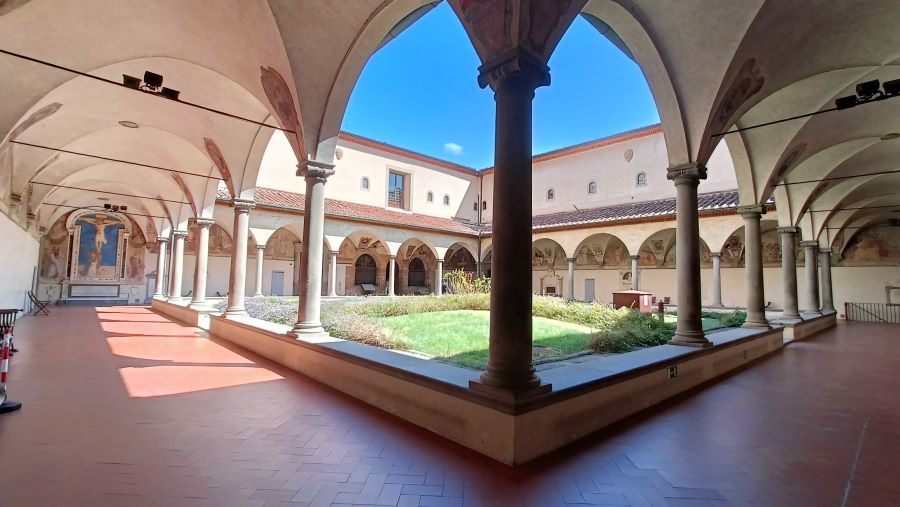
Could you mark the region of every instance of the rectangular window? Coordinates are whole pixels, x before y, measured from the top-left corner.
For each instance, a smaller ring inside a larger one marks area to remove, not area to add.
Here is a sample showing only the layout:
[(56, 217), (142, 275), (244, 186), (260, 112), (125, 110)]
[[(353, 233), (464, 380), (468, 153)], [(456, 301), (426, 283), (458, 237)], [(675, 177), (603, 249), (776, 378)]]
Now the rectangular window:
[(406, 175), (393, 172), (389, 172), (388, 193), (388, 207), (406, 209), (405, 191)]

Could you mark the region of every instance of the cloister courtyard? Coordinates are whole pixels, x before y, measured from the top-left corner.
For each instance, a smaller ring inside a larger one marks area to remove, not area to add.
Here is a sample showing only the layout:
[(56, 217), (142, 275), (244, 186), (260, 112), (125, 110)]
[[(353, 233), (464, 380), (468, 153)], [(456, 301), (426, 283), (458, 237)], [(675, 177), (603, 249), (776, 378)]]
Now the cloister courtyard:
[(0, 0), (0, 506), (69, 505), (467, 505), (800, 506), (900, 505), (894, 473), (899, 459), (900, 276), (900, 10), (892, 1), (530, 0), (218, 0), (214, 1)]

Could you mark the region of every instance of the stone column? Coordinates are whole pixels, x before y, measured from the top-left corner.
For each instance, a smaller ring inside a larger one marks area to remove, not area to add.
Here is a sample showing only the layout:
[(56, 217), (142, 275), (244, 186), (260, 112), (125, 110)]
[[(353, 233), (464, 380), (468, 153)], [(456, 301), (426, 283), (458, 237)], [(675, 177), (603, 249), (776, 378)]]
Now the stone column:
[(639, 260), (639, 256), (635, 255), (630, 256), (631, 262), (631, 275), (632, 273), (631, 282), (631, 290), (639, 290), (639, 269), (638, 264)]
[(439, 297), (443, 295), (443, 259), (437, 259), (436, 266), (436, 271), (435, 276), (436, 276), (434, 293)]
[(197, 229), (197, 239), (198, 243), (194, 276), (192, 299), (189, 305), (192, 308), (206, 308), (206, 292), (207, 282), (209, 239), (210, 229), (215, 220), (208, 218), (197, 218), (195, 222)]
[(706, 178), (706, 168), (695, 163), (668, 168), (667, 178), (674, 181), (676, 188), (676, 269), (677, 291), (677, 326), (675, 334), (669, 344), (708, 347), (712, 344), (705, 337), (702, 327), (702, 317), (700, 263), (700, 249), (698, 199), (698, 187), (700, 180)]
[(800, 246), (804, 249), (805, 265), (806, 287), (806, 294), (803, 311), (805, 313), (821, 314), (819, 307), (819, 294), (817, 264), (818, 241), (801, 241)]
[(264, 257), (265, 245), (256, 244), (256, 268), (255, 289), (252, 297), (262, 297), (263, 295), (262, 291), (263, 281)]
[(182, 230), (175, 230), (172, 235), (173, 239), (172, 252), (173, 250), (170, 280), (170, 291), (168, 301), (179, 301), (183, 300), (182, 293), (184, 255), (184, 249), (185, 239), (188, 233)]
[(233, 199), (234, 214), (233, 237), (233, 250), (231, 258), (228, 299), (225, 316), (239, 316), (246, 315), (245, 303), (247, 258), (248, 254), (249, 219), (250, 210), (256, 205), (253, 200)]
[(168, 238), (163, 236), (157, 237), (158, 250), (156, 286), (154, 297), (161, 298), (165, 297), (165, 272), (166, 266)]
[(395, 255), (390, 255), (389, 261), (388, 272), (388, 279), (387, 283), (388, 287), (388, 296), (395, 296), (395, 283), (396, 271), (395, 267), (396, 257)]
[(300, 271), (302, 251), (302, 241), (295, 241), (294, 244), (293, 277), (293, 295), (298, 296), (300, 292)]
[(315, 161), (308, 161), (304, 164), (300, 163), (297, 176), (303, 176), (306, 184), (304, 221), (302, 242), (304, 247), (301, 257), (300, 286), (298, 320), (290, 334), (295, 336), (325, 332), (320, 323), (324, 230), (325, 194), (324, 186), (328, 177), (334, 173), (333, 165)]
[(574, 300), (575, 284), (574, 272), (575, 268), (575, 258), (567, 258), (568, 265), (567, 282), (567, 291), (566, 298), (570, 300)]
[(712, 307), (723, 307), (722, 297), (721, 274), (721, 252), (712, 252), (711, 256), (713, 267), (713, 300)]
[(798, 227), (780, 227), (777, 232), (781, 235), (782, 243), (782, 265), (783, 287), (783, 295), (784, 299), (782, 320), (800, 320), (798, 300), (796, 255), (796, 236), (799, 231)]
[(831, 248), (824, 248), (819, 250), (819, 267), (821, 278), (821, 297), (822, 301), (821, 310), (824, 313), (832, 313), (836, 311), (834, 307), (833, 295), (831, 261)]
[(740, 206), (736, 212), (744, 218), (745, 236), (745, 271), (747, 282), (747, 316), (744, 327), (762, 329), (770, 329), (771, 327), (765, 316), (765, 301), (760, 222), (761, 216), (767, 211), (764, 205), (751, 205), (749, 206)]
[(532, 103), (536, 87), (549, 84), (549, 68), (520, 49), (500, 61), (487, 63), (480, 68), (479, 83), (490, 84), (495, 93), (496, 109), (492, 257), (500, 260), (491, 270), (492, 281), (488, 364), (479, 381), (470, 383), (470, 387), (513, 402), (550, 390), (550, 384), (543, 385), (535, 372), (532, 357), (532, 273), (531, 256), (522, 254), (532, 249)]
[(337, 265), (338, 251), (330, 251), (330, 261), (329, 284), (329, 297), (336, 297)]

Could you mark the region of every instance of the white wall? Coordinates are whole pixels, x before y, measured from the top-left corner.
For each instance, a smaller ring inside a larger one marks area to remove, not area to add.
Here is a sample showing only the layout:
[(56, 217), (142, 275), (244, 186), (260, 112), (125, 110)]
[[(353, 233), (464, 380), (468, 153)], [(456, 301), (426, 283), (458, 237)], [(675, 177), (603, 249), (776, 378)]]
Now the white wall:
[(28, 308), (26, 292), (32, 289), (32, 284), (38, 261), (39, 242), (5, 215), (0, 212), (0, 238), (2, 238), (2, 248), (0, 248), (0, 264), (3, 268), (0, 277), (0, 308)]

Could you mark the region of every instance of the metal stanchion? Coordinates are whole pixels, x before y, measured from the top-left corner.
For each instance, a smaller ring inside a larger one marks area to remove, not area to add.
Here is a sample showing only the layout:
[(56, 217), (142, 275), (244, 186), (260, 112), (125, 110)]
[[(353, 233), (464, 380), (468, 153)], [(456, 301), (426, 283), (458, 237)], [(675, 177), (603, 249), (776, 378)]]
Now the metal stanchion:
[(0, 309), (0, 332), (2, 332), (2, 344), (0, 344), (0, 413), (12, 412), (21, 408), (22, 403), (8, 400), (8, 382), (12, 335), (17, 315), (22, 310), (16, 309)]

